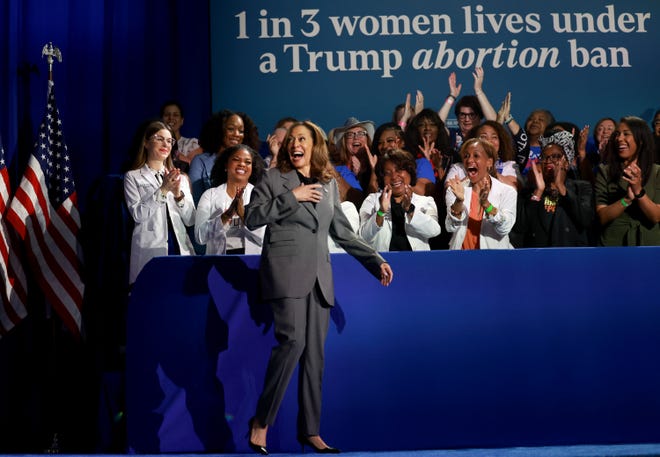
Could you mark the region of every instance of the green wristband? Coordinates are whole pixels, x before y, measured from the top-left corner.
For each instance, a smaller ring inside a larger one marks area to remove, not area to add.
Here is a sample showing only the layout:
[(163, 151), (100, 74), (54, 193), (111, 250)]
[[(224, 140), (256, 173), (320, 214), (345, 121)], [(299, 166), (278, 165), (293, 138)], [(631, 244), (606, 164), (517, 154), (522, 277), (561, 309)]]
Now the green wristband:
[(626, 208), (630, 206), (630, 204), (626, 202), (624, 198), (623, 197), (620, 201), (620, 202), (624, 208)]
[(385, 213), (379, 210), (378, 209), (377, 214), (380, 217), (384, 217), (385, 215)]
[(494, 210), (494, 208), (492, 204), (490, 204), (485, 210), (486, 213), (489, 214)]

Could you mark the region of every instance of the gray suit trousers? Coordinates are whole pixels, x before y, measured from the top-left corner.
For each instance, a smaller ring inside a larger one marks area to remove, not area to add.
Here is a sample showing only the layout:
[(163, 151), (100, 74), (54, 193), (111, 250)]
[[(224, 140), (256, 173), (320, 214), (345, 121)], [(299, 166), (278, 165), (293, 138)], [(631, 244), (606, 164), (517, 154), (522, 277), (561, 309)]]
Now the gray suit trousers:
[(273, 311), (275, 336), (279, 344), (272, 350), (267, 369), (262, 393), (258, 402), (256, 419), (263, 425), (270, 425), (274, 423), (279, 408), (295, 368), (299, 363), (298, 396), (298, 434), (310, 436), (319, 434), (322, 397), (322, 381), (324, 365), (324, 345), (328, 330), (330, 308), (323, 298), (317, 281), (314, 287), (306, 297), (298, 298), (284, 298), (271, 301), (271, 306)]

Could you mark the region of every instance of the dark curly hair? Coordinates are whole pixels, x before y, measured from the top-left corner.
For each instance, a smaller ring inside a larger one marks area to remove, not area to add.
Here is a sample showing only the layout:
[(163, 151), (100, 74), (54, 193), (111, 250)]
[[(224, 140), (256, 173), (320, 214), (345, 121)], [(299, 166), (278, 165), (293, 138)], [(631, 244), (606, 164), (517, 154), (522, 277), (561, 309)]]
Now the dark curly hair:
[(382, 135), (389, 130), (394, 131), (395, 135), (401, 140), (404, 146), (400, 149), (405, 149), (405, 136), (404, 132), (401, 127), (397, 123), (393, 122), (387, 122), (380, 125), (376, 130), (374, 134), (373, 142), (373, 146), (371, 149), (371, 153), (376, 155), (380, 155), (378, 144)]
[(410, 186), (414, 186), (417, 181), (415, 158), (408, 152), (401, 149), (394, 149), (384, 153), (377, 162), (375, 170), (379, 186), (382, 190), (385, 186), (384, 181), (384, 166), (386, 162), (391, 162), (400, 170), (405, 170), (409, 174), (411, 179)]
[(226, 149), (218, 156), (211, 171), (210, 179), (213, 187), (216, 187), (227, 182), (228, 178), (227, 171), (227, 166), (230, 159), (237, 153), (241, 151), (246, 151), (252, 156), (252, 170), (249, 178), (249, 182), (254, 185), (258, 183), (262, 177), (265, 171), (265, 165), (261, 156), (252, 148), (244, 144), (239, 144)]
[(436, 112), (431, 109), (425, 108), (413, 117), (408, 124), (406, 131), (406, 149), (410, 151), (415, 157), (421, 154), (419, 146), (423, 146), (423, 140), (419, 131), (419, 126), (422, 125), (424, 120), (429, 120), (438, 127), (438, 135), (434, 147), (444, 154), (452, 154), (448, 133), (444, 123)]
[(489, 126), (495, 130), (498, 136), (500, 145), (498, 151), (495, 151), (497, 155), (503, 162), (515, 160), (515, 156), (512, 137), (506, 129), (499, 123), (495, 121), (487, 120), (472, 129), (471, 129), (466, 139), (478, 138), (482, 130), (485, 126)]
[(258, 135), (258, 129), (252, 120), (246, 113), (240, 112), (234, 112), (230, 110), (222, 110), (212, 115), (203, 126), (199, 136), (199, 144), (205, 151), (217, 153), (223, 151), (227, 123), (230, 118), (235, 115), (239, 116), (242, 120), (244, 125), (244, 134), (243, 143), (255, 150), (259, 150), (260, 142)]

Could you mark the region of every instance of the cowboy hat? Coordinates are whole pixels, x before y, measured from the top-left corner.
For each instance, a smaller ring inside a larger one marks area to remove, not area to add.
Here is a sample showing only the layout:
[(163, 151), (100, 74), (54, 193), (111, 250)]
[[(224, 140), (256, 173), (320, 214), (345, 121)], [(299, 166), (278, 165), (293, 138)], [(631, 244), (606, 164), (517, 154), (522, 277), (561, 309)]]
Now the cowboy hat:
[(334, 129), (334, 138), (335, 144), (339, 145), (343, 139), (344, 133), (349, 130), (355, 127), (361, 127), (365, 129), (371, 141), (373, 141), (373, 138), (375, 130), (375, 125), (373, 121), (367, 120), (361, 121), (354, 117), (350, 117), (344, 122), (343, 126)]

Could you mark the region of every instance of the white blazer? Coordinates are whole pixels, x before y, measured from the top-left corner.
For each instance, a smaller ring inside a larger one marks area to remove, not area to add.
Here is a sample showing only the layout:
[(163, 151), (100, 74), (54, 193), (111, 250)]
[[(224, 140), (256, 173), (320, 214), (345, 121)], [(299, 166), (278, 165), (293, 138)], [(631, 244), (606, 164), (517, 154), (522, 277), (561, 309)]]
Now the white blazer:
[[(438, 220), (437, 207), (433, 198), (428, 196), (424, 196), (413, 193), (411, 201), (415, 208), (412, 218), (405, 217), (405, 230), (407, 238), (413, 251), (430, 250), (429, 239), (440, 234), (441, 230)], [(392, 224), (391, 209), (386, 213), (381, 228), (376, 222), (377, 212), (380, 207), (380, 200), (381, 192), (370, 193), (362, 204), (360, 211), (360, 235), (379, 252), (388, 252), (392, 236)]]
[[(195, 237), (197, 242), (202, 245), (206, 245), (206, 255), (225, 255), (227, 248), (227, 231), (230, 227), (230, 222), (224, 226), (220, 217), (229, 207), (234, 199), (227, 194), (227, 183), (208, 189), (202, 195), (198, 203), (195, 220)], [(248, 230), (245, 226), (241, 226), (241, 234), (244, 238), (245, 254), (261, 254), (263, 239), (266, 227), (263, 226), (253, 231)], [(243, 194), (244, 207), (249, 203), (254, 186), (248, 182)]]
[(194, 224), (195, 208), (187, 175), (181, 174), (181, 188), (185, 195), (183, 200), (177, 203), (174, 199), (174, 195), (170, 192), (163, 198), (160, 189), (160, 185), (153, 171), (145, 164), (142, 168), (128, 171), (124, 178), (124, 193), (128, 210), (135, 223), (132, 237), (130, 257), (129, 280), (130, 284), (134, 283), (139, 273), (146, 263), (154, 257), (168, 255), (168, 232), (167, 215), (168, 211), (179, 248), (182, 255), (194, 255), (194, 248), (187, 234), (186, 227)]
[[(359, 230), (359, 224), (360, 224), (358, 211), (353, 203), (349, 201), (342, 201), (341, 204), (341, 208), (344, 214), (348, 220), (354, 232), (357, 234)], [(346, 253), (346, 251), (334, 240), (329, 235), (328, 240), (329, 253)]]
[[(495, 216), (489, 217), (484, 214), (481, 225), (480, 236), (480, 249), (513, 249), (508, 236), (516, 220), (517, 200), (517, 192), (513, 187), (505, 184), (496, 179), (491, 177), (491, 187), (488, 198), (489, 202), (498, 210)], [(462, 249), (462, 245), (467, 231), (469, 209), (472, 196), (472, 188), (468, 179), (463, 180), (465, 188), (463, 211), (458, 218), (451, 214), (451, 206), (456, 198), (450, 187), (447, 188), (445, 196), (447, 211), (445, 222), (446, 229), (454, 234), (449, 243), (449, 249), (456, 250)]]

